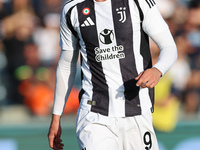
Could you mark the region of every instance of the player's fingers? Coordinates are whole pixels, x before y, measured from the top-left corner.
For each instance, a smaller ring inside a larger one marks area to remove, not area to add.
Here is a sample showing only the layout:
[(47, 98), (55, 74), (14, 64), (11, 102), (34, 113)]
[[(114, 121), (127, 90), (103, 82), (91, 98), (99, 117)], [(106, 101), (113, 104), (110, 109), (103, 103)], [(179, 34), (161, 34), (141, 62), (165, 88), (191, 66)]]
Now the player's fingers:
[(135, 80), (139, 80), (142, 75), (144, 72), (144, 71), (140, 73), (135, 79)]
[(52, 149), (54, 146), (54, 139), (50, 138), (49, 139), (49, 145)]
[(144, 88), (146, 83), (149, 81), (151, 76), (150, 77), (148, 72), (150, 71), (147, 70), (145, 71), (144, 71), (140, 74), (142, 75), (138, 75), (140, 76), (136, 84), (136, 86), (140, 86)]
[(146, 88), (147, 86), (145, 85), (149, 82), (146, 82), (140, 85), (142, 88)]
[(63, 148), (64, 147), (59, 147), (55, 145), (54, 145), (53, 149), (56, 150), (62, 150)]
[(154, 81), (152, 80), (148, 80), (145, 85), (145, 87), (150, 88), (151, 88), (151, 84), (152, 85)]
[(144, 88), (149, 80), (149, 77), (144, 75), (144, 73), (140, 78), (136, 84), (136, 86), (140, 86)]
[(64, 145), (62, 143), (62, 139), (58, 138), (55, 138), (54, 142), (57, 144), (59, 144)]
[(152, 83), (149, 87), (150, 88), (152, 88), (156, 86), (157, 82), (155, 81), (153, 82)]
[(63, 149), (64, 144), (60, 142), (62, 142), (62, 140), (61, 139), (56, 137), (49, 134), (48, 136), (49, 140), (49, 145), (52, 149), (57, 150)]
[(59, 145), (54, 145), (53, 149), (56, 150), (62, 150), (63, 148), (63, 146)]
[(52, 134), (53, 133), (49, 131), (48, 135), (49, 145), (52, 149), (54, 144), (54, 138), (56, 137)]
[(141, 79), (136, 83), (136, 87), (137, 86), (145, 87), (145, 84), (148, 82), (144, 80), (142, 80)]
[(146, 88), (151, 88), (156, 87), (154, 86), (158, 83), (155, 81), (150, 82), (152, 83), (146, 82), (148, 83), (141, 87)]
[(48, 135), (49, 145), (52, 149), (54, 145), (54, 141), (55, 137), (50, 127), (49, 130), (47, 137)]
[(151, 77), (144, 74), (139, 80), (138, 82), (139, 83), (137, 84), (143, 88), (149, 88), (151, 84), (152, 84), (154, 80), (151, 79)]
[(63, 146), (61, 145), (56, 144), (58, 145), (54, 145), (53, 149), (55, 150), (59, 150), (63, 149)]
[(61, 144), (62, 140), (56, 140), (55, 138), (54, 143), (53, 149), (56, 150), (64, 149), (63, 148), (64, 144), (62, 142)]
[(64, 144), (63, 144), (61, 139), (58, 139), (53, 142), (57, 145), (61, 145), (64, 146)]

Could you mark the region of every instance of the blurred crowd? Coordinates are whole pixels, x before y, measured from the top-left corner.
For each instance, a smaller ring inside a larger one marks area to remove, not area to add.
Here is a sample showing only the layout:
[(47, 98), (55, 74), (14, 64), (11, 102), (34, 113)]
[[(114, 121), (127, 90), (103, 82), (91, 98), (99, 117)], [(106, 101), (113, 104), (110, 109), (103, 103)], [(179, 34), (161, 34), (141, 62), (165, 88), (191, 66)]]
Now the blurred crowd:
[[(175, 64), (160, 80), (159, 84), (155, 88), (155, 112), (153, 115), (153, 119), (154, 127), (160, 130), (165, 131), (169, 131), (173, 129), (176, 125), (177, 121), (182, 120), (199, 120), (200, 118), (199, 110), (200, 106), (200, 0), (157, 0), (158, 5), (161, 13), (168, 25), (173, 36), (177, 46), (178, 56), (177, 60)], [(159, 50), (155, 43), (151, 42), (151, 50), (154, 64), (158, 60)]]
[[(29, 108), (31, 113), (42, 116), (49, 115), (53, 104), (55, 80), (55, 71), (60, 52), (59, 41), (59, 33), (60, 15), (62, 7), (65, 1), (59, 0), (0, 0), (0, 105), (6, 105), (23, 104)], [(68, 108), (67, 113), (77, 110), (78, 102), (77, 94), (79, 85), (73, 89), (72, 98), (76, 100), (75, 106)], [(74, 105), (72, 100), (72, 105)]]
[[(53, 103), (55, 78), (55, 72), (60, 53), (59, 40), (59, 32), (60, 14), (63, 6), (67, 0), (0, 0), (0, 105), (6, 106), (9, 105), (21, 104), (26, 106), (32, 114), (42, 116), (49, 115), (51, 111)], [(171, 119), (180, 112), (185, 117), (198, 115), (200, 104), (200, 18), (200, 0), (156, 0), (161, 13), (168, 25), (177, 45), (178, 51), (178, 60), (171, 70), (164, 76), (156, 89), (156, 100), (155, 109), (163, 111), (167, 107), (165, 114), (172, 114)], [(75, 85), (70, 96), (70, 99), (64, 113), (71, 113), (76, 112), (78, 105), (78, 94), (80, 87), (80, 70), (78, 70)], [(153, 63), (157, 61), (159, 53), (158, 47), (151, 41), (151, 48)]]

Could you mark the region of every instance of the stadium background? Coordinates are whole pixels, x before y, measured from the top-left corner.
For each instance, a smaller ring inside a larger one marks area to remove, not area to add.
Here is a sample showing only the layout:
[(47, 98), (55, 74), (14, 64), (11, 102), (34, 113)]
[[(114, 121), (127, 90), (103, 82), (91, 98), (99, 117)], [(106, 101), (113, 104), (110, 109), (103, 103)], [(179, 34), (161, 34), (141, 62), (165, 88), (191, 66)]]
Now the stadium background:
[[(53, 95), (55, 79), (55, 70), (59, 55), (60, 49), (58, 45), (59, 39), (59, 23), (61, 8), (67, 0), (0, 0), (0, 150), (49, 150), (47, 135), (51, 116), (51, 111), (53, 103)], [(200, 84), (200, 0), (157, 0), (157, 4), (160, 10), (162, 15), (168, 24), (177, 45), (178, 51), (178, 60), (171, 70), (162, 77), (159, 83), (156, 87), (156, 93), (155, 112), (153, 115), (153, 122), (159, 142), (160, 150), (199, 150), (200, 148)], [(80, 88), (80, 67), (78, 64), (76, 80), (65, 110), (62, 118), (64, 149), (77, 150), (78, 148), (75, 133), (75, 122), (78, 103), (77, 95)], [(155, 43), (151, 41), (151, 51), (154, 64), (158, 58), (159, 51)]]

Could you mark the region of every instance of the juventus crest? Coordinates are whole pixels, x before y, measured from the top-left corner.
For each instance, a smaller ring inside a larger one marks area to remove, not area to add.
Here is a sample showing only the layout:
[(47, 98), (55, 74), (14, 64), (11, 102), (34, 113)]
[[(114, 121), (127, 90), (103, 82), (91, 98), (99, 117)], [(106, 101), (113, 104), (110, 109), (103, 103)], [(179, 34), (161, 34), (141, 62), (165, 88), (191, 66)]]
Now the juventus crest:
[(121, 7), (116, 9), (118, 15), (119, 13), (120, 17), (119, 21), (122, 23), (124, 23), (126, 20), (126, 7)]

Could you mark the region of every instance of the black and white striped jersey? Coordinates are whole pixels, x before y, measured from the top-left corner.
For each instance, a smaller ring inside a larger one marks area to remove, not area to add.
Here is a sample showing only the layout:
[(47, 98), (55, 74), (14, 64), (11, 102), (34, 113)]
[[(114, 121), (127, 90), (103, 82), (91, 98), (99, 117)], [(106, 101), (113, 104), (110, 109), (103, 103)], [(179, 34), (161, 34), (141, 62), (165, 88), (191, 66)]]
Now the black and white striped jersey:
[(65, 50), (80, 50), (81, 54), (82, 84), (82, 89), (80, 93), (80, 107), (106, 116), (123, 117), (139, 115), (153, 107), (154, 100), (153, 93), (153, 89), (143, 88), (137, 87), (135, 78), (139, 73), (148, 68), (152, 67), (148, 37), (160, 32), (168, 28), (161, 16), (154, 0), (107, 0), (103, 2), (97, 2), (94, 0), (74, 0), (68, 2), (64, 7), (62, 12), (60, 32), (61, 37), (60, 42), (60, 46)]

